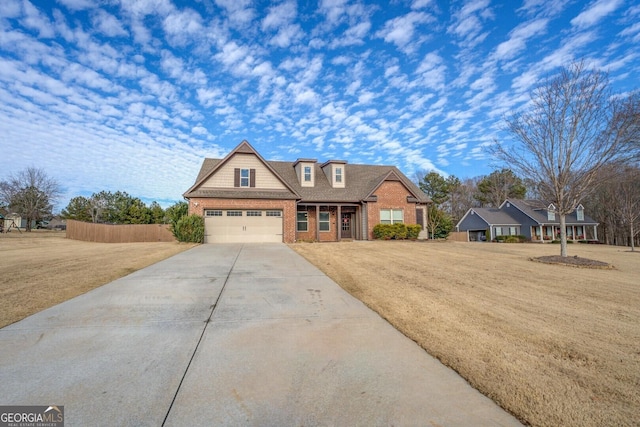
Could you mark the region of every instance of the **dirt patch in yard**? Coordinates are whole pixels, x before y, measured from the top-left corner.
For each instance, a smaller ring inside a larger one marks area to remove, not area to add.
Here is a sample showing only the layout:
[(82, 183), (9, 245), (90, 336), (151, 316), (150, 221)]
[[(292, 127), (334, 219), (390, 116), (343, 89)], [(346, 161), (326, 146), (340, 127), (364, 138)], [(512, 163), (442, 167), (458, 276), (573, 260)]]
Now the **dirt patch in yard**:
[(86, 242), (65, 239), (65, 232), (53, 231), (33, 231), (29, 233), (13, 231), (0, 234), (0, 328), (30, 315), (76, 296), (192, 247), (188, 244), (160, 242), (146, 243), (115, 243), (111, 244)]
[(536, 426), (637, 426), (640, 410), (640, 257), (624, 248), (595, 245), (576, 245), (569, 248), (570, 256), (602, 261), (616, 267), (608, 270), (573, 268), (561, 265), (530, 262), (531, 258), (557, 255), (560, 249), (556, 245), (438, 242), (351, 242), (312, 244), (294, 244), (293, 248), (434, 356), (457, 371), (475, 387), (526, 423)]

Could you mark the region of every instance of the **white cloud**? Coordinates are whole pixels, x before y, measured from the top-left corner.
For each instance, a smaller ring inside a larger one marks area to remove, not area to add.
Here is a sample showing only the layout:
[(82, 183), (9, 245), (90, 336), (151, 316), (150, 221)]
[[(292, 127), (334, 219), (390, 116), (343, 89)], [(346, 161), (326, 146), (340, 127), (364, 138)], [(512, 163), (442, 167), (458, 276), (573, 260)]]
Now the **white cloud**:
[(289, 24), (294, 21), (297, 15), (297, 4), (293, 1), (287, 1), (278, 5), (270, 7), (267, 15), (262, 21), (261, 27), (263, 31), (276, 29)]
[(438, 91), (445, 89), (446, 71), (446, 67), (441, 56), (434, 52), (431, 52), (426, 54), (416, 70), (416, 74), (420, 75), (421, 79), (421, 84), (425, 87)]
[(334, 26), (338, 24), (346, 9), (347, 0), (321, 0), (319, 6), (319, 12), (325, 16), (327, 22), (332, 26)]
[(196, 11), (187, 8), (187, 9), (180, 11), (175, 11), (167, 15), (163, 22), (163, 27), (168, 37), (169, 41), (178, 45), (185, 45), (201, 35), (203, 31), (202, 22), (202, 17)]
[(23, 17), (21, 20), (25, 27), (38, 31), (40, 38), (49, 38), (53, 37), (55, 33), (52, 25), (49, 19), (44, 15), (27, 0), (23, 0)]
[(495, 51), (495, 56), (500, 60), (507, 60), (514, 57), (526, 49), (526, 44), (529, 39), (545, 32), (548, 24), (548, 19), (537, 19), (537, 20), (526, 22), (519, 25), (513, 30), (511, 31), (509, 40), (506, 41), (498, 45)]
[(586, 28), (592, 26), (617, 9), (623, 4), (623, 0), (597, 0), (589, 5), (587, 9), (582, 12), (576, 17), (571, 20), (572, 25), (579, 28)]
[(376, 33), (377, 37), (383, 38), (386, 42), (395, 44), (398, 48), (403, 49), (407, 47), (411, 42), (415, 42), (414, 36), (416, 31), (416, 28), (427, 23), (434, 21), (434, 17), (422, 12), (411, 12), (406, 15), (391, 19), (385, 22), (384, 28)]
[(95, 1), (89, 0), (56, 0), (57, 2), (62, 4), (71, 10), (75, 11), (89, 9), (96, 7)]
[(128, 36), (128, 32), (124, 28), (121, 22), (114, 16), (108, 13), (103, 10), (97, 10), (92, 17), (92, 22), (97, 31), (110, 37), (124, 36)]
[(227, 13), (230, 25), (240, 28), (245, 28), (252, 22), (256, 15), (256, 11), (251, 7), (251, 0), (215, 0), (215, 3)]

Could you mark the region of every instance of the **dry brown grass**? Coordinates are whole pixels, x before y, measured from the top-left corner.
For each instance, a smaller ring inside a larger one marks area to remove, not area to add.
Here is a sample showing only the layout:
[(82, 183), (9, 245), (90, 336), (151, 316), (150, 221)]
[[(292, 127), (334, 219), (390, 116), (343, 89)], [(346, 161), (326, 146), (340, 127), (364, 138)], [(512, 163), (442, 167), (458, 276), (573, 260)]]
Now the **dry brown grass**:
[(630, 426), (640, 424), (640, 254), (628, 252), (626, 248), (591, 245), (572, 245), (569, 254), (613, 264), (613, 270), (586, 269), (532, 262), (531, 257), (556, 255), (560, 248), (555, 245), (434, 242), (352, 242), (291, 245), (301, 254), (430, 353), (457, 371), (475, 387), (526, 423), (537, 426)]
[(8, 325), (32, 314), (76, 296), (149, 265), (192, 247), (194, 245), (161, 242), (108, 244), (77, 241), (66, 239), (64, 232), (48, 231), (35, 231), (19, 234), (16, 230), (0, 235), (0, 327)]

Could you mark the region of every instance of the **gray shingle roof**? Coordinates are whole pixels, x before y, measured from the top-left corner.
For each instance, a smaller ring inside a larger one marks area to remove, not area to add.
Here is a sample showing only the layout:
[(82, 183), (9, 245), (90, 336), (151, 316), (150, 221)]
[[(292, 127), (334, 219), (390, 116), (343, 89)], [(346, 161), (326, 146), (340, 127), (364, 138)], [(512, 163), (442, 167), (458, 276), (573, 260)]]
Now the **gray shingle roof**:
[(489, 225), (518, 225), (521, 224), (507, 213), (496, 208), (472, 208), (471, 210), (475, 212), (479, 216)]
[[(325, 202), (346, 203), (357, 203), (376, 193), (375, 189), (386, 179), (399, 180), (412, 193), (419, 202), (426, 203), (431, 200), (412, 182), (394, 166), (344, 164), (344, 170), (345, 188), (333, 188), (319, 164), (315, 163), (315, 187), (302, 187), (300, 183), (294, 167), (295, 162), (275, 161), (265, 161), (292, 191), (268, 190), (201, 189), (195, 185), (183, 195), (187, 197), (257, 198), (278, 199), (299, 199), (301, 203), (321, 203)], [(203, 162), (195, 182), (196, 184), (205, 179), (224, 159), (216, 159), (206, 158)], [(246, 146), (250, 147), (247, 142)]]
[[(555, 224), (559, 225), (559, 218), (556, 214), (556, 220), (549, 220), (546, 208), (551, 204), (549, 203), (538, 200), (508, 199), (504, 202), (509, 202), (534, 220), (540, 224)], [(598, 222), (584, 213), (584, 221), (578, 221), (576, 211), (575, 211), (565, 216), (566, 225), (594, 225)]]

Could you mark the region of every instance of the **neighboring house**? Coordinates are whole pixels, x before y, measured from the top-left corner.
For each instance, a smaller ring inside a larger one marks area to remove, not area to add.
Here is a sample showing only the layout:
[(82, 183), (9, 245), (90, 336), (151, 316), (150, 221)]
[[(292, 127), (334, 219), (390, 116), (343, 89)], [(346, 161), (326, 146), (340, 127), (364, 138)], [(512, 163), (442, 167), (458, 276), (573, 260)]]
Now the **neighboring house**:
[[(560, 232), (559, 216), (555, 213), (553, 204), (543, 204), (539, 201), (529, 200), (506, 199), (499, 208), (470, 208), (456, 226), (456, 231), (468, 231), (469, 241), (490, 241), (501, 235), (521, 235), (531, 240), (540, 242), (549, 241), (559, 238)], [(575, 211), (565, 217), (567, 237), (570, 240), (597, 240), (597, 222), (585, 215), (583, 206), (579, 205)]]
[(183, 195), (189, 202), (189, 213), (201, 215), (205, 217), (205, 242), (292, 242), (304, 240), (323, 241), (339, 241), (343, 239), (373, 240), (373, 227), (380, 223), (426, 224), (427, 205), (430, 201), (424, 193), (394, 166), (353, 165), (341, 160), (330, 160), (320, 164), (314, 159), (299, 159), (294, 162), (264, 160), (247, 141), (243, 141), (223, 159), (205, 159), (194, 184)]

